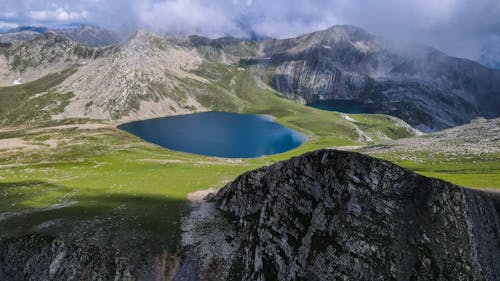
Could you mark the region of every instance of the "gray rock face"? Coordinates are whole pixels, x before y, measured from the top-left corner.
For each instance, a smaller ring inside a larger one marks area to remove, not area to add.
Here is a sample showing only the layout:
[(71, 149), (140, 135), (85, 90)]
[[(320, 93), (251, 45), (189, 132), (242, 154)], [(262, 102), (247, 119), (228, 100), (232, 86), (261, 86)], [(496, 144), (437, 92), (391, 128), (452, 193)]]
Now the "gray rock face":
[(110, 45), (119, 44), (120, 42), (119, 36), (113, 32), (97, 26), (88, 24), (84, 24), (73, 28), (49, 29), (51, 28), (28, 26), (24, 26), (12, 29), (0, 34), (0, 43), (13, 43), (17, 41), (28, 41), (40, 36), (47, 32), (52, 32), (69, 38), (85, 46), (94, 47), (101, 47)]
[(79, 26), (75, 28), (62, 29), (54, 30), (59, 34), (66, 36), (71, 39), (83, 45), (93, 47), (101, 47), (111, 45), (119, 44), (120, 42), (119, 36), (113, 32), (95, 25), (84, 24)]
[(146, 254), (139, 258), (132, 259), (128, 252), (121, 252), (90, 245), (79, 245), (66, 242), (62, 240), (39, 234), (34, 234), (23, 237), (8, 239), (0, 241), (0, 280), (120, 280), (163, 280), (164, 270), (161, 258)]
[(225, 241), (232, 241), (235, 252), (222, 264), (230, 265), (225, 278), (235, 280), (500, 280), (500, 199), (498, 195), (464, 188), (439, 180), (421, 176), (385, 161), (354, 153), (329, 150), (321, 150), (246, 173), (219, 191), (212, 199), (218, 207), (235, 226), (233, 237), (219, 238)]
[(117, 52), (120, 47), (113, 46), (98, 48), (92, 48), (83, 46), (72, 40), (66, 37), (53, 32), (47, 32), (30, 40), (17, 42), (7, 46), (7, 48), (1, 50), (7, 59), (9, 68), (15, 72), (22, 73), (30, 68), (38, 68), (42, 69), (56, 66), (57, 64), (68, 66), (77, 64), (81, 60), (91, 60), (106, 56)]
[[(166, 38), (140, 31), (122, 44), (96, 48), (87, 46), (100, 46), (119, 42), (111, 32), (92, 26), (85, 25), (77, 28), (48, 31), (44, 29), (22, 29), (0, 35), (0, 78), (0, 84), (10, 85), (15, 81), (25, 83), (78, 65), (78, 70), (65, 85), (65, 89), (74, 93), (80, 99), (68, 108), (64, 116), (108, 119), (143, 118), (206, 109), (206, 98), (184, 97), (186, 93), (203, 92), (210, 81), (205, 78), (218, 76), (203, 69), (208, 65), (224, 68), (230, 65), (242, 70), (250, 68), (262, 77), (264, 81), (285, 97), (303, 102), (344, 99), (362, 102), (371, 112), (387, 114), (398, 117), (422, 131), (430, 132), (464, 124), (477, 117), (494, 118), (500, 117), (500, 70), (489, 69), (473, 61), (450, 57), (430, 47), (409, 44), (396, 46), (353, 26), (338, 26), (291, 39), (251, 41), (228, 37), (211, 39), (195, 36), (184, 38)], [(140, 107), (151, 113), (147, 116), (134, 116)], [(194, 89), (191, 84), (204, 83)], [(33, 36), (44, 31), (38, 38)], [(194, 73), (204, 73), (200, 77)]]
[(22, 237), (0, 240), (0, 280), (7, 280), (11, 281), (22, 280), (38, 281), (53, 280), (113, 280), (117, 281), (136, 280), (164, 280), (168, 277), (169, 271), (174, 264), (169, 258), (166, 252), (160, 253), (156, 251), (147, 252), (143, 249), (120, 250), (89, 244), (70, 243), (66, 240), (41, 234), (33, 234)]
[(396, 116), (424, 131), (434, 131), (465, 123), (478, 116), (493, 118), (500, 116), (500, 72), (486, 68), (475, 62), (450, 57), (430, 47), (414, 45), (395, 46), (352, 26), (335, 26), (329, 29), (290, 39), (265, 41), (261, 43), (262, 57), (269, 58), (259, 62), (272, 70), (271, 80), (275, 89), (282, 93), (285, 97), (311, 102), (320, 100), (344, 99), (361, 101), (368, 104), (374, 112), (385, 113)]

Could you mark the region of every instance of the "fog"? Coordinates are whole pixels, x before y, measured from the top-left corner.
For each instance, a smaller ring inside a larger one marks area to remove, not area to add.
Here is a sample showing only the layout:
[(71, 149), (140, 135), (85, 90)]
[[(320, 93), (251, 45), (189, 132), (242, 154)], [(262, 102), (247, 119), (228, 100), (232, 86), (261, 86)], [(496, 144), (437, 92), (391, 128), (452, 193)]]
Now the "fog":
[(374, 34), (393, 40), (418, 42), (433, 46), (451, 55), (474, 59), (478, 59), (486, 49), (495, 50), (499, 49), (500, 27), (500, 0), (442, 0), (438, 1), (432, 0), (409, 1), (399, 0), (276, 0), (272, 1), (254, 0), (220, 0), (216, 1), (202, 0), (117, 0), (35, 1), (3, 0), (0, 4), (0, 30), (19, 25), (42, 25), (56, 27), (77, 23), (91, 23), (103, 26), (122, 33), (131, 32), (139, 28), (167, 34), (196, 34), (212, 37), (230, 35), (238, 37), (248, 37), (254, 34), (267, 37), (285, 38), (323, 29), (336, 24), (349, 24), (359, 26)]

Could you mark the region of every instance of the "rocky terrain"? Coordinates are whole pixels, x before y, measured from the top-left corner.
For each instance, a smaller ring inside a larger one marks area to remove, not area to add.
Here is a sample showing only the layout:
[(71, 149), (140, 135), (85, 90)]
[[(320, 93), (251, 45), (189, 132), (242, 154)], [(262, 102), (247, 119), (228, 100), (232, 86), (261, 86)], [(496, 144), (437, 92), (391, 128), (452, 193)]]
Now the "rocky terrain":
[(335, 26), (329, 29), (286, 40), (269, 40), (261, 43), (263, 54), (259, 63), (274, 71), (269, 79), (274, 87), (285, 96), (310, 102), (318, 100), (343, 99), (362, 101), (371, 107), (371, 111), (389, 114), (401, 118), (422, 131), (433, 131), (465, 123), (477, 116), (490, 118), (499, 116), (500, 94), (500, 72), (486, 68), (472, 61), (450, 57), (433, 48), (418, 45), (389, 43), (353, 26)]
[(385, 161), (355, 153), (330, 150), (320, 150), (244, 174), (209, 198), (209, 202), (200, 203), (184, 223), (184, 242), (188, 248), (178, 274), (186, 280), (498, 280), (500, 276), (500, 198), (498, 194), (463, 188), (440, 180), (423, 177)]
[(53, 32), (67, 37), (83, 45), (91, 47), (100, 47), (110, 45), (115, 45), (120, 43), (119, 37), (113, 32), (95, 25), (83, 24), (72, 28), (51, 29), (43, 27), (29, 26), (22, 26), (8, 30), (3, 33), (0, 33), (0, 43), (13, 43), (21, 41), (31, 40), (42, 35), (47, 32)]
[(99, 59), (89, 60), (57, 89), (62, 92), (71, 91), (77, 96), (60, 117), (80, 117), (84, 116), (99, 119), (120, 119), (124, 117), (128, 119), (141, 119), (205, 109), (191, 93), (183, 91), (183, 79), (193, 80), (208, 84), (207, 80), (190, 73), (190, 71), (197, 68), (204, 61), (196, 52), (185, 48), (165, 38), (143, 31), (138, 31), (121, 47), (119, 51)]
[(102, 119), (141, 119), (179, 113), (221, 108), (221, 104), (234, 110), (240, 102), (234, 93), (235, 82), (231, 82), (243, 71), (252, 71), (263, 88), (273, 89), (283, 96), (306, 103), (320, 100), (345, 99), (361, 102), (373, 113), (381, 113), (399, 117), (420, 130), (429, 132), (464, 124), (477, 117), (494, 118), (500, 115), (500, 71), (489, 69), (475, 62), (448, 56), (430, 47), (411, 44), (393, 44), (353, 26), (338, 26), (291, 39), (250, 41), (228, 37), (211, 39), (195, 36), (183, 38), (165, 38), (141, 30), (120, 45), (89, 48), (115, 42), (106, 31), (90, 26), (82, 26), (75, 29), (49, 31), (44, 35), (31, 37), (42, 30), (19, 30), (18, 39), (0, 46), (0, 86), (26, 83), (70, 67), (77, 67), (77, 72), (55, 91), (62, 93), (71, 92), (75, 94), (66, 112), (58, 117), (88, 117)]
[(47, 32), (31, 40), (21, 41), (6, 45), (4, 48), (0, 48), (0, 86), (8, 86), (22, 84), (38, 79), (46, 75), (63, 71), (69, 68), (84, 64), (88, 61), (92, 61), (107, 56), (119, 50), (117, 46), (98, 48), (85, 47), (66, 37), (53, 32)]
[(103, 247), (93, 244), (86, 244), (72, 243), (67, 240), (41, 234), (34, 234), (16, 238), (0, 240), (0, 280), (114, 280), (118, 281), (133, 280), (165, 280), (175, 265), (174, 261), (168, 252), (155, 249), (146, 248), (142, 245), (130, 252), (124, 249), (119, 250), (108, 247)]
[(475, 119), (470, 123), (431, 134), (415, 137), (402, 139), (389, 142), (382, 144), (364, 148), (361, 151), (365, 153), (375, 154), (394, 153), (404, 153), (414, 155), (418, 155), (419, 153), (447, 155), (448, 157), (465, 156), (479, 156), (500, 154), (500, 118), (487, 120), (485, 119)]

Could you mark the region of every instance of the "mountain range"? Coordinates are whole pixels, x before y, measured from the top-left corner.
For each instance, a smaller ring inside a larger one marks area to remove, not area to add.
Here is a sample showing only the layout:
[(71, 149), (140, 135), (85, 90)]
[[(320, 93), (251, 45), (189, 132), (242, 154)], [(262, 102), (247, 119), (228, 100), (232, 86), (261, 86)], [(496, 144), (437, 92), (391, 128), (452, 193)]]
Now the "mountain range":
[[(398, 117), (422, 131), (434, 131), (466, 123), (477, 117), (493, 118), (500, 116), (500, 71), (485, 67), (473, 61), (451, 57), (431, 47), (414, 44), (404, 44), (389, 42), (354, 26), (334, 26), (328, 29), (289, 39), (271, 39), (252, 41), (228, 37), (212, 39), (195, 36), (176, 38), (166, 37), (143, 31), (137, 32), (121, 43), (108, 30), (86, 25), (73, 29), (50, 30), (42, 28), (18, 28), (0, 36), (0, 85), (5, 86), (33, 81), (47, 75), (71, 68), (75, 71), (53, 90), (60, 94), (72, 92), (73, 96), (59, 117), (84, 117), (115, 120), (138, 119), (185, 112), (219, 109), (216, 104), (224, 103), (236, 109), (241, 101), (235, 94), (230, 81), (221, 81), (225, 76), (249, 70), (261, 86), (269, 87), (284, 97), (303, 103), (340, 99), (360, 102), (373, 113), (382, 113)], [(214, 96), (214, 87), (218, 93)]]
[(93, 47), (97, 47), (116, 44), (120, 44), (120, 38), (116, 33), (98, 26), (89, 24), (82, 24), (75, 27), (63, 28), (49, 28), (41, 26), (20, 26), (6, 31), (0, 34), (0, 43), (11, 43), (16, 41), (31, 40), (47, 32), (53, 32), (67, 37), (81, 44)]

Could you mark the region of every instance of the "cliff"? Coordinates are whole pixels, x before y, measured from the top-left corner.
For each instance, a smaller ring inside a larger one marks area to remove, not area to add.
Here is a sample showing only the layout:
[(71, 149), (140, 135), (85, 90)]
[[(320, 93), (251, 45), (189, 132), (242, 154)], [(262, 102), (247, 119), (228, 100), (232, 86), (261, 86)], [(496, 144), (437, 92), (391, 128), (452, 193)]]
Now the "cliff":
[(211, 202), (201, 204), (185, 223), (185, 241), (191, 251), (187, 253), (188, 267), (200, 273), (188, 280), (500, 280), (500, 199), (498, 195), (464, 188), (439, 180), (424, 177), (385, 161), (354, 153), (329, 150), (321, 150), (243, 174), (211, 197)]

